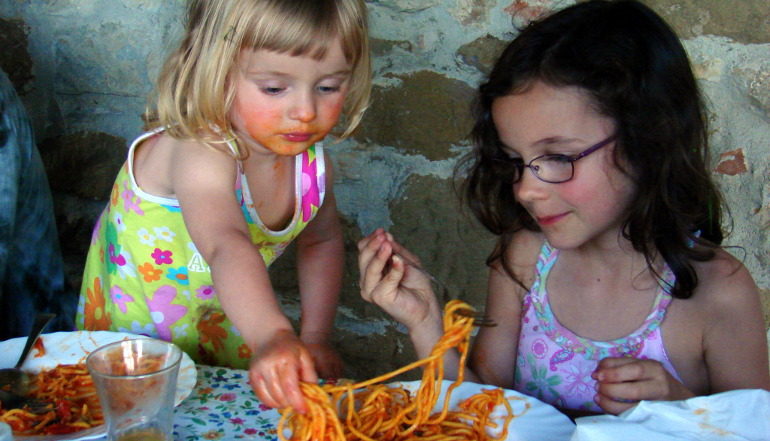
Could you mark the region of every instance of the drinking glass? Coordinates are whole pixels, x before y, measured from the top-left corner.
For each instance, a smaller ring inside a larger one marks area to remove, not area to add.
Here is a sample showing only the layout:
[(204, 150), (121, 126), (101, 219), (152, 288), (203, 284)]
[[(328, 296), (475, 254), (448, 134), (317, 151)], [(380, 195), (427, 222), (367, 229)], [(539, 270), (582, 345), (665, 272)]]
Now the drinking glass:
[(96, 386), (107, 428), (107, 441), (171, 441), (173, 437), (173, 416), (177, 378), (182, 354), (181, 348), (171, 343), (155, 339), (141, 338), (111, 343), (96, 349), (87, 357), (86, 364)]

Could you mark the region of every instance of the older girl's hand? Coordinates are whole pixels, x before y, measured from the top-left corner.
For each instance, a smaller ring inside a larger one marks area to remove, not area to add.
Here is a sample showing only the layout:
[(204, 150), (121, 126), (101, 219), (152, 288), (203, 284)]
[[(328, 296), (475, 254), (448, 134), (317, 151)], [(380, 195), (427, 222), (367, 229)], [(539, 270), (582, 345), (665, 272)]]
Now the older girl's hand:
[(412, 261), (417, 262), (416, 256), (398, 244), (390, 233), (380, 229), (358, 242), (359, 254), (358, 260), (361, 277), (359, 282), (362, 296), (365, 300), (376, 304), (395, 319), (405, 325), (410, 331), (418, 329), (422, 323), (431, 321), (428, 317), (436, 315), (440, 318), (441, 312), (428, 278), (418, 270), (406, 264), (395, 252), (405, 256)]
[(299, 338), (291, 330), (282, 330), (275, 333), (273, 338), (257, 350), (250, 363), (249, 376), (251, 384), (257, 396), (265, 405), (276, 408), (291, 406), (299, 413), (304, 413), (308, 410), (300, 386), (300, 382), (317, 383), (318, 378), (314, 368), (313, 357)]
[(592, 376), (597, 382), (596, 387), (597, 393), (594, 400), (606, 413), (617, 415), (634, 406), (640, 400), (661, 400), (672, 401), (688, 399), (695, 396), (686, 386), (674, 378), (662, 365), (659, 361), (646, 359), (638, 359), (626, 357), (608, 357), (600, 361)]

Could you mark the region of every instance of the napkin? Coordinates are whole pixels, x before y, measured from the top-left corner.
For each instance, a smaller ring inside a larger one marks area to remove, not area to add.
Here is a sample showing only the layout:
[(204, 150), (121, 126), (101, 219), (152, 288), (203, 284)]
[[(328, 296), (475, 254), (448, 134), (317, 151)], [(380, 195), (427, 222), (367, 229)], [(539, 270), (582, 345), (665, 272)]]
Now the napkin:
[(732, 391), (680, 401), (642, 401), (636, 406), (616, 416), (605, 415), (576, 418), (575, 422), (577, 427), (569, 441), (679, 441), (683, 440), (704, 441), (770, 441), (770, 391), (750, 389)]

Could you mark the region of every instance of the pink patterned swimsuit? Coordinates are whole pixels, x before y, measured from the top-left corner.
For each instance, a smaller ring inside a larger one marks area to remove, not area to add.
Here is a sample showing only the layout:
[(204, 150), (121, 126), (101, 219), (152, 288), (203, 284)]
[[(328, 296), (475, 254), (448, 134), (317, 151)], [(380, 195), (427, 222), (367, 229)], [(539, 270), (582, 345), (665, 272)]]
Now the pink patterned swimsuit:
[[(659, 328), (671, 299), (670, 293), (663, 288), (659, 289), (650, 313), (640, 327), (628, 336), (611, 341), (594, 341), (579, 336), (560, 324), (552, 312), (546, 290), (547, 277), (557, 258), (559, 252), (546, 241), (543, 246), (537, 263), (535, 280), (522, 305), (522, 315), (514, 389), (557, 407), (602, 412), (594, 402), (595, 382), (590, 376), (602, 358), (622, 356), (658, 360), (676, 379), (680, 380), (668, 358)], [(671, 287), (676, 279), (667, 265), (662, 276), (666, 284)]]

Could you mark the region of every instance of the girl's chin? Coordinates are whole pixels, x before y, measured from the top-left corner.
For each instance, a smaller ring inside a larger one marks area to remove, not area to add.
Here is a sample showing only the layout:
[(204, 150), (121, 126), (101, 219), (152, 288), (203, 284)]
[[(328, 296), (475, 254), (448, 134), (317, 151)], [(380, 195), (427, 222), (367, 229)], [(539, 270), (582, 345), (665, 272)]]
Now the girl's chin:
[(266, 154), (275, 154), (281, 156), (294, 156), (306, 152), (315, 142), (291, 143), (258, 143), (257, 141), (255, 148), (259, 153)]

